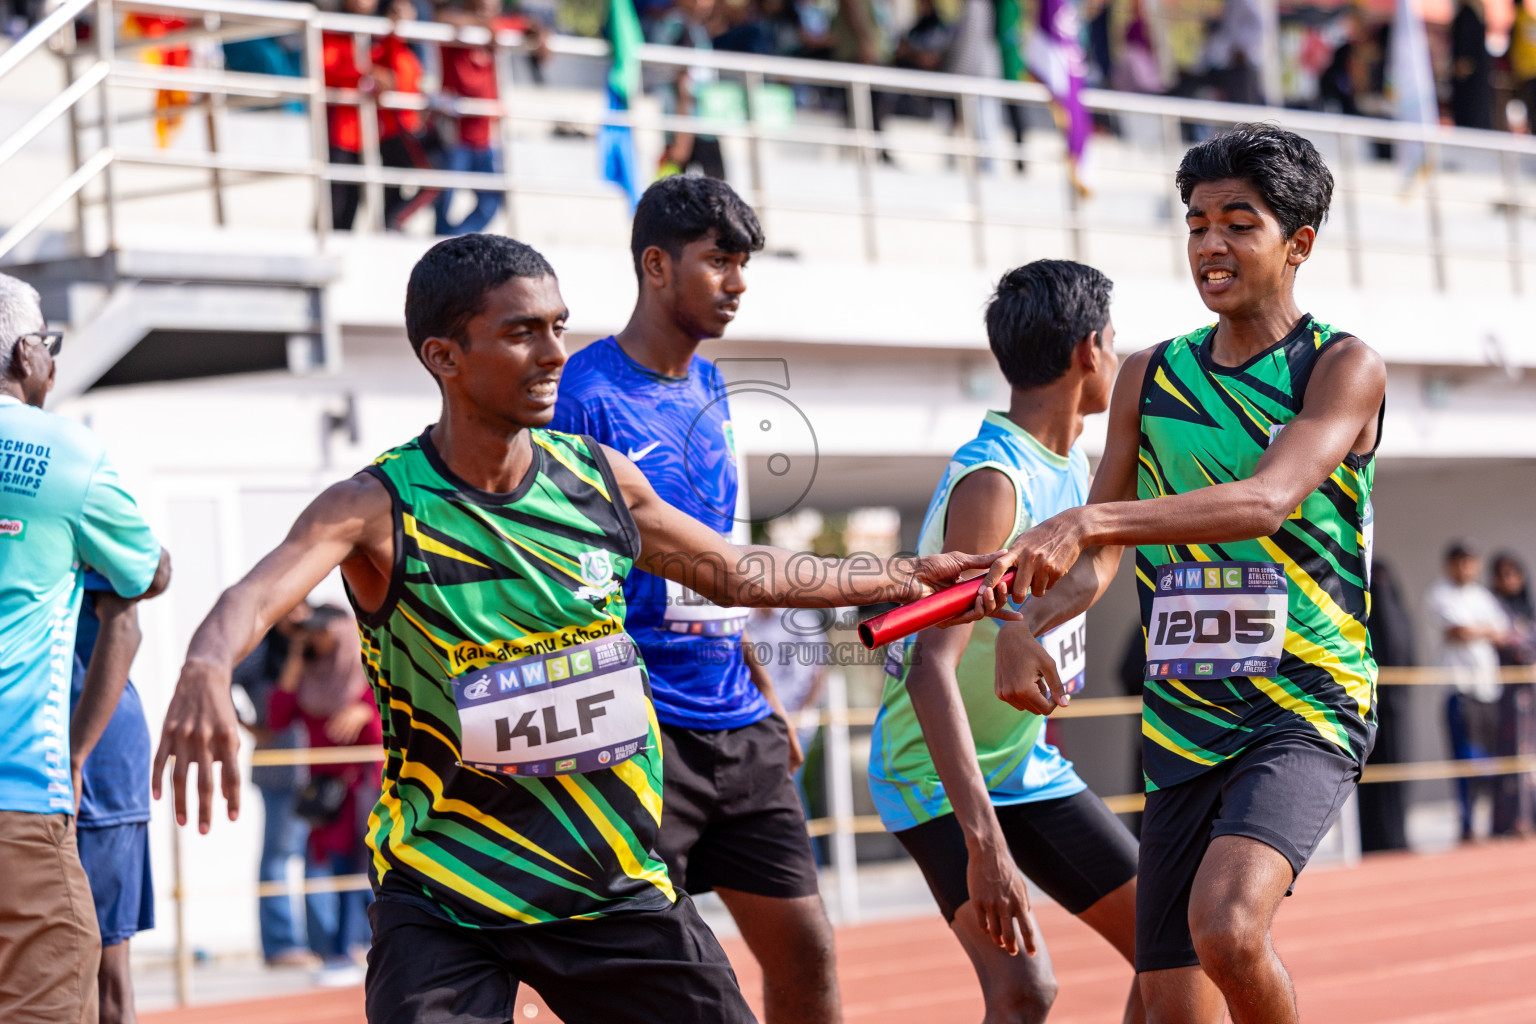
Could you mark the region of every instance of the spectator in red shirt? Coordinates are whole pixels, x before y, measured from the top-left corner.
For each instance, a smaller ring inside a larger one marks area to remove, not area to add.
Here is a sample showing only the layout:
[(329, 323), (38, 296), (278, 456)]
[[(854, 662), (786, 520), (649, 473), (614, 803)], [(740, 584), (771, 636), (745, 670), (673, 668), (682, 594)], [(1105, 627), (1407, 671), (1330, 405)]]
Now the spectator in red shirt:
[[(462, 98), (494, 100), (498, 97), (494, 52), (491, 46), (443, 45), (440, 50), (442, 69), (443, 99)], [(484, 116), (463, 116), (456, 118), (456, 139), (445, 149), (443, 169), (462, 172), (501, 173), (501, 151), (497, 143), (498, 119)], [(501, 0), (467, 0), (464, 8), (446, 8), (440, 11), (437, 19), (452, 24), (482, 26), (494, 32), (500, 27), (525, 32), (534, 41), (536, 62), (542, 56), (544, 37), (542, 25), (521, 16), (501, 17)], [(476, 207), (455, 225), (449, 215), (453, 190), (443, 190), (435, 201), (437, 235), (452, 235), (484, 231), (501, 205), (502, 193), (495, 190), (478, 190)]]
[[(353, 89), (376, 96), (385, 91), (420, 93), (421, 63), (403, 40), (393, 34), (373, 42), (367, 67), (358, 67), (352, 34), (325, 31), (322, 41), (326, 87)], [(424, 168), (431, 167), (421, 137), (423, 123), (420, 111), (379, 109), (378, 124), (380, 162), (387, 167)], [(362, 136), (359, 109), (353, 105), (333, 104), (328, 106), (330, 163), (361, 165)], [(404, 220), (437, 193), (421, 189), (408, 201), (399, 186), (384, 187), (385, 223), (388, 230), (399, 231)], [(331, 187), (332, 220), (335, 230), (351, 230), (359, 204), (360, 186), (336, 181)], [(392, 21), (413, 20), (415, 11), (407, 0), (391, 0), (387, 13)], [(374, 15), (379, 0), (345, 0), (346, 14)]]
[[(323, 605), (305, 622), (270, 699), (269, 726), (280, 731), (296, 720), (304, 725), (310, 748), (382, 744), (382, 722), (363, 668), (356, 623), (348, 612), (334, 605)], [(319, 878), (363, 873), (367, 870), (366, 821), (379, 794), (379, 767), (374, 761), (310, 766), (310, 780), (298, 801), (298, 812), (310, 821), (306, 877)], [(329, 970), (351, 969), (350, 953), (370, 942), (366, 911), (373, 894), (366, 889), (310, 896), (309, 942)]]

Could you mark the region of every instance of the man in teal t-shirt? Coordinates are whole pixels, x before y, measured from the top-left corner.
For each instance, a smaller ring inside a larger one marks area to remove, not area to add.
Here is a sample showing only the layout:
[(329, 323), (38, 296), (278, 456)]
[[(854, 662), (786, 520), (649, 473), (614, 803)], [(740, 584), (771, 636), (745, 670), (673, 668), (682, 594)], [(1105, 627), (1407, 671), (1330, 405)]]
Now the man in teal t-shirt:
[[(922, 631), (906, 646), (892, 645), (881, 707), (872, 736), (869, 782), (882, 821), (920, 866), (941, 911), (972, 961), (983, 989), (988, 1020), (1044, 1021), (1057, 986), (1031, 911), (1021, 873), (1132, 959), (1137, 842), (1045, 737), (1045, 718), (1006, 706), (994, 694), (995, 619), (974, 624)], [(1089, 486), (1088, 459), (1077, 442), (1086, 416), (1106, 409), (1117, 364), (1109, 315), (1111, 284), (1098, 270), (1070, 261), (1041, 260), (1005, 274), (986, 312), (989, 342), (1012, 389), (1008, 412), (987, 412), (978, 436), (957, 450), (939, 482), (920, 530), (919, 552), (1001, 549), (1035, 523), (1086, 502)], [(1069, 691), (1082, 687), (1087, 627), (1080, 616), (1041, 637)], [(1124, 1020), (1144, 1019), (1134, 983)], [(1020, 936), (1030, 957), (1017, 957)]]
[(0, 1019), (10, 1024), (60, 1024), (95, 1020), (100, 939), (89, 886), (80, 864), (74, 833), (75, 794), (70, 775), (90, 750), (70, 751), (70, 683), (84, 568), (98, 570), (117, 593), (141, 598), (156, 595), (169, 580), (169, 559), (118, 480), (99, 440), (83, 425), (41, 410), (53, 382), (53, 359), (60, 336), (46, 331), (36, 291), (17, 280), (0, 274), (0, 859), (9, 876), (0, 894)]

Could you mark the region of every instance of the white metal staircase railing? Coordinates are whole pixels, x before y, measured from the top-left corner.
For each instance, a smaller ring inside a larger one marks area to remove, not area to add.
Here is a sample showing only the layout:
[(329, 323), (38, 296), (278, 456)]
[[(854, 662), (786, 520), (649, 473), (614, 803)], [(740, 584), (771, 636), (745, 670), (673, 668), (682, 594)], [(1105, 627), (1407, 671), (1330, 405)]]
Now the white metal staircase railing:
[[(744, 84), (750, 113), (740, 121), (665, 115), (646, 109), (618, 112), (539, 101), (537, 90), (517, 89), (518, 103), (460, 99), (449, 105), (455, 114), (498, 116), (504, 153), (511, 154), (515, 125), (628, 125), (640, 133), (691, 132), (744, 143), (750, 180), (743, 190), (759, 209), (849, 213), (861, 222), (865, 258), (878, 260), (881, 217), (963, 222), (968, 225), (972, 260), (986, 263), (985, 231), (994, 226), (1049, 227), (1062, 231), (1077, 254), (1087, 231), (1163, 235), (1173, 263), (1181, 261), (1183, 229), (1170, 182), (1183, 146), (1181, 124), (1217, 126), (1249, 120), (1271, 120), (1300, 131), (1331, 150), (1339, 179), (1336, 203), (1352, 283), (1363, 284), (1362, 261), (1383, 248), (1427, 260), (1438, 288), (1447, 288), (1447, 260), (1457, 254), (1446, 238), (1447, 200), (1440, 185), (1450, 171), (1447, 153), (1468, 154), (1498, 164), (1498, 175), (1476, 186), (1490, 223), (1503, 221), (1502, 238), (1481, 243), (1477, 258), (1507, 263), (1509, 289), (1522, 292), (1527, 262), (1521, 180), (1536, 167), (1536, 139), (1526, 136), (1201, 101), (1090, 90), (1085, 99), (1095, 114), (1156, 120), (1162, 145), (1150, 160), (1120, 171), (1145, 175), (1145, 195), (1158, 197), (1168, 212), (1158, 223), (1104, 225), (1061, 173), (1026, 187), (1063, 189), (1048, 211), (1004, 209), (988, 199), (985, 164), (1024, 158), (1022, 146), (982, 138), (981, 104), (999, 102), (1041, 108), (1049, 98), (1038, 84), (825, 62), (646, 45), (641, 64), (673, 69), (708, 68)], [(0, 260), (73, 199), (76, 248), (85, 252), (88, 209), (102, 210), (104, 248), (116, 248), (119, 207), (136, 197), (116, 188), (114, 167), (133, 165), (206, 171), (220, 220), (227, 174), (308, 178), (314, 195), (313, 230), (324, 245), (332, 181), (362, 185), (367, 203), (362, 230), (382, 227), (382, 189), (387, 185), (501, 191), (510, 216), (516, 194), (603, 195), (595, 170), (591, 180), (554, 182), (506, 162), (498, 174), (384, 167), (378, 154), (377, 109), (426, 110), (430, 101), (418, 94), (326, 89), (321, 76), (321, 32), (351, 33), (364, 56), (368, 38), (393, 33), (414, 42), (495, 46), (501, 97), (514, 95), (510, 55), (528, 48), (518, 32), (325, 13), (308, 4), (262, 0), (67, 0), (0, 57), (0, 83), (51, 41), (70, 69), (70, 84), (0, 145), (0, 166), (21, 152), (62, 115), (71, 118), (73, 170), (0, 236)], [(114, 110), (114, 87), (182, 90), (221, 106), (234, 99), (302, 102), (308, 119), (308, 152), (246, 155), (219, 151), (213, 131), (206, 152), (128, 146), (116, 137), (127, 118)], [(305, 75), (297, 77), (151, 65), (124, 58), (144, 48), (287, 34), (303, 34)], [(1416, 218), (1423, 227), (1423, 243), (1373, 241), (1362, 226), (1360, 203), (1383, 194), (1362, 181), (1361, 154), (1371, 142), (1423, 148), (1422, 170), (1410, 187), (1399, 181), (1404, 218)], [(765, 150), (788, 142), (851, 154), (856, 170), (852, 194), (783, 196), (769, 187), (764, 172)], [(963, 202), (898, 203), (879, 193), (875, 175), (885, 153), (918, 154), (951, 160), (965, 184)], [(765, 125), (754, 99), (765, 82), (846, 90), (849, 123), (841, 125)], [(951, 136), (875, 131), (876, 93), (923, 95), (951, 99), (960, 116)], [(359, 106), (364, 143), (360, 165), (330, 164), (327, 155), (326, 103)], [(116, 29), (118, 15), (127, 10), (188, 18), (190, 27), (163, 37), (126, 40)], [(609, 48), (600, 40), (555, 36), (548, 45), (558, 59), (604, 62)], [(82, 153), (81, 108), (88, 96), (99, 102), (95, 151)], [(95, 20), (88, 53), (76, 48), (74, 26), (86, 16)], [(100, 198), (84, 193), (100, 177)]]

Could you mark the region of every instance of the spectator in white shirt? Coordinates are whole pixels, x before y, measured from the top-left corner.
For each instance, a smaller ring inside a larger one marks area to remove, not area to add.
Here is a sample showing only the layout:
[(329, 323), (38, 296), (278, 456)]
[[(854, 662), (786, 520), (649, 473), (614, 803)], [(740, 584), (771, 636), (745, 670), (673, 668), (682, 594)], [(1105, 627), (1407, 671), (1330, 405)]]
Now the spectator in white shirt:
[[(1483, 563), (1478, 552), (1469, 542), (1453, 542), (1445, 554), (1445, 575), (1432, 586), (1426, 597), (1425, 613), (1431, 639), (1437, 650), (1436, 663), (1451, 669), (1455, 690), (1448, 702), (1448, 722), (1452, 746), (1457, 760), (1492, 756), (1497, 746), (1499, 731), (1499, 699), (1502, 691), (1497, 645), (1505, 640), (1510, 627), (1508, 615), (1490, 591), (1478, 581)], [(1490, 776), (1457, 780), (1463, 841), (1473, 838), (1473, 811), (1480, 793), (1493, 798), (1496, 780)]]

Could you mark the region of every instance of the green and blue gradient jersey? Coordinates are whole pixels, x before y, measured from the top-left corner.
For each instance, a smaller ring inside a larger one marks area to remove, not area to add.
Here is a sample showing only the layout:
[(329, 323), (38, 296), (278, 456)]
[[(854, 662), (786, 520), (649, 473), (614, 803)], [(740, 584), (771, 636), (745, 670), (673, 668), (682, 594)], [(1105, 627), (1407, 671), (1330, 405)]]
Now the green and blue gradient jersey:
[[(994, 687), (994, 653), (998, 622), (990, 618), (976, 623), (956, 673), (980, 765), (993, 804), (1004, 805), (1063, 798), (1087, 788), (1071, 765), (1045, 738), (1044, 717), (1013, 709), (996, 698)], [(920, 531), (919, 555), (942, 551), (950, 499), (959, 483), (977, 470), (992, 469), (1005, 475), (1015, 486), (1014, 525), (1007, 542), (1035, 524), (1086, 501), (1089, 485), (1088, 461), (1081, 448), (1074, 446), (1066, 457), (1049, 450), (1001, 412), (988, 411), (978, 436), (955, 452), (931, 500)], [(883, 824), (889, 831), (899, 831), (953, 812), (905, 686), (918, 645), (909, 643), (891, 651), (880, 709), (873, 731), (869, 769), (870, 789)]]
[[(633, 361), (610, 336), (572, 355), (562, 373), (553, 429), (588, 436), (620, 452), (634, 462), (664, 501), (727, 537), (734, 527), (738, 488), (738, 472), (726, 384), (717, 368), (695, 355), (687, 377), (675, 378), (655, 373)], [(767, 718), (772, 709), (752, 682), (740, 646), (746, 610), (718, 608), (677, 584), (636, 569), (624, 581), (629, 633), (638, 645), (649, 672), (658, 719), (665, 725), (710, 730), (739, 728)]]
[(73, 813), (68, 738), (71, 681), (84, 569), (95, 568), (119, 594), (141, 595), (152, 583), (162, 549), (135, 504), (119, 482), (99, 439), (81, 424), (0, 395), (0, 810), (40, 813)]

